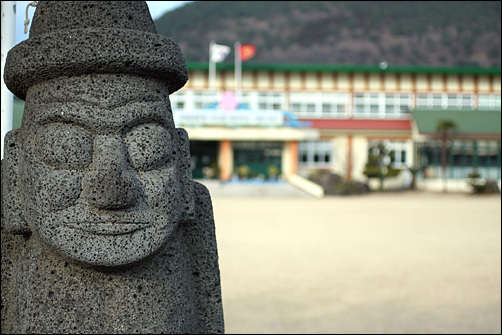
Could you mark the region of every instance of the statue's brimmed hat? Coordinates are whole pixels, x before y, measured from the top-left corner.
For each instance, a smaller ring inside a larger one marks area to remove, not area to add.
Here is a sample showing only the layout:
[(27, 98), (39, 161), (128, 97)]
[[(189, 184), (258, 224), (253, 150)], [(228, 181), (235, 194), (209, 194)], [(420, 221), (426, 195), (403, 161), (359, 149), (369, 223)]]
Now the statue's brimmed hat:
[(6, 85), (15, 95), (24, 100), (29, 87), (40, 82), (64, 76), (73, 76), (94, 73), (112, 73), (133, 74), (157, 78), (167, 83), (170, 94), (183, 87), (188, 79), (185, 61), (178, 45), (166, 37), (157, 34), (146, 2), (142, 1), (39, 1), (34, 15), (29, 38), (12, 48), (7, 55), (4, 77)]

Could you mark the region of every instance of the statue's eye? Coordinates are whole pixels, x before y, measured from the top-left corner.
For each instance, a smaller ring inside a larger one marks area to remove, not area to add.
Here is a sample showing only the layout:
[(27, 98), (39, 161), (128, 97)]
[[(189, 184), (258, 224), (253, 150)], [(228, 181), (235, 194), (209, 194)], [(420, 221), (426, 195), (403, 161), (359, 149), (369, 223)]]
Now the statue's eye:
[(159, 168), (166, 164), (172, 152), (172, 139), (171, 135), (167, 129), (159, 125), (150, 123), (140, 125), (134, 128), (125, 135), (125, 142), (131, 162), (134, 168), (140, 170), (150, 170)]
[(92, 162), (93, 154), (93, 136), (85, 130), (75, 125), (55, 123), (42, 126), (37, 133), (37, 146), (36, 144), (37, 155), (44, 161), (55, 168), (62, 169), (82, 169), (86, 167)]

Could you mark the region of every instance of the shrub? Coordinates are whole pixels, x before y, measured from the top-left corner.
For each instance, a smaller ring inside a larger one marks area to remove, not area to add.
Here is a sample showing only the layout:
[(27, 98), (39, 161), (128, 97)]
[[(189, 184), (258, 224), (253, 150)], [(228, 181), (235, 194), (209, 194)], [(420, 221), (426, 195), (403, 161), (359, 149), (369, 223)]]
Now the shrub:
[(319, 170), (314, 172), (309, 176), (309, 180), (320, 185), (323, 188), (326, 195), (351, 195), (369, 193), (370, 189), (368, 185), (364, 183), (352, 181), (348, 181), (339, 175), (326, 170)]

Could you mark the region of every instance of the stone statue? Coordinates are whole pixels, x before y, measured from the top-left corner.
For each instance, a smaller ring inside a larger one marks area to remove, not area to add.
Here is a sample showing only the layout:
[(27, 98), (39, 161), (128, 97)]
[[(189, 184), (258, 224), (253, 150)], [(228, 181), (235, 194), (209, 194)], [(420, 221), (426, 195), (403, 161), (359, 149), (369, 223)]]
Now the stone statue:
[(28, 39), (14, 47), (7, 56), (4, 79), (9, 89), (26, 102), (21, 128), (8, 133), (5, 140), (5, 157), (2, 163), (2, 333), (224, 333), (219, 269), (211, 200), (206, 188), (192, 180), (187, 132), (174, 126), (168, 95), (181, 88), (188, 79), (185, 62), (178, 44), (157, 34), (145, 1), (39, 1)]

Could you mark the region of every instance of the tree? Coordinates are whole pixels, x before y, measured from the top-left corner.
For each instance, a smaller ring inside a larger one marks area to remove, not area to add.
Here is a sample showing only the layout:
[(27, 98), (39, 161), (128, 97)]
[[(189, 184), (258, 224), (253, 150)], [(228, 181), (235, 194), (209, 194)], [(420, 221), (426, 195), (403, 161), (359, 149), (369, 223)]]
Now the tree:
[(454, 121), (448, 120), (440, 120), (437, 124), (436, 129), (439, 134), (440, 132), (441, 144), (441, 164), (442, 168), (443, 186), (443, 192), (447, 192), (447, 177), (446, 173), (448, 165), (447, 158), (447, 151), (449, 143), (450, 133), (453, 129), (454, 131), (457, 127)]
[(416, 188), (416, 183), (417, 175), (424, 170), (425, 170), (426, 166), (425, 165), (419, 166), (413, 165), (415, 166), (408, 167), (408, 171), (411, 173), (412, 177), (412, 178), (409, 189), (414, 191), (418, 188)]
[(391, 152), (382, 141), (371, 146), (368, 152), (368, 161), (366, 165), (363, 173), (369, 178), (378, 178), (380, 181), (380, 191), (383, 191), (383, 186), (385, 178), (390, 177), (395, 177), (399, 174), (400, 170), (391, 167)]

